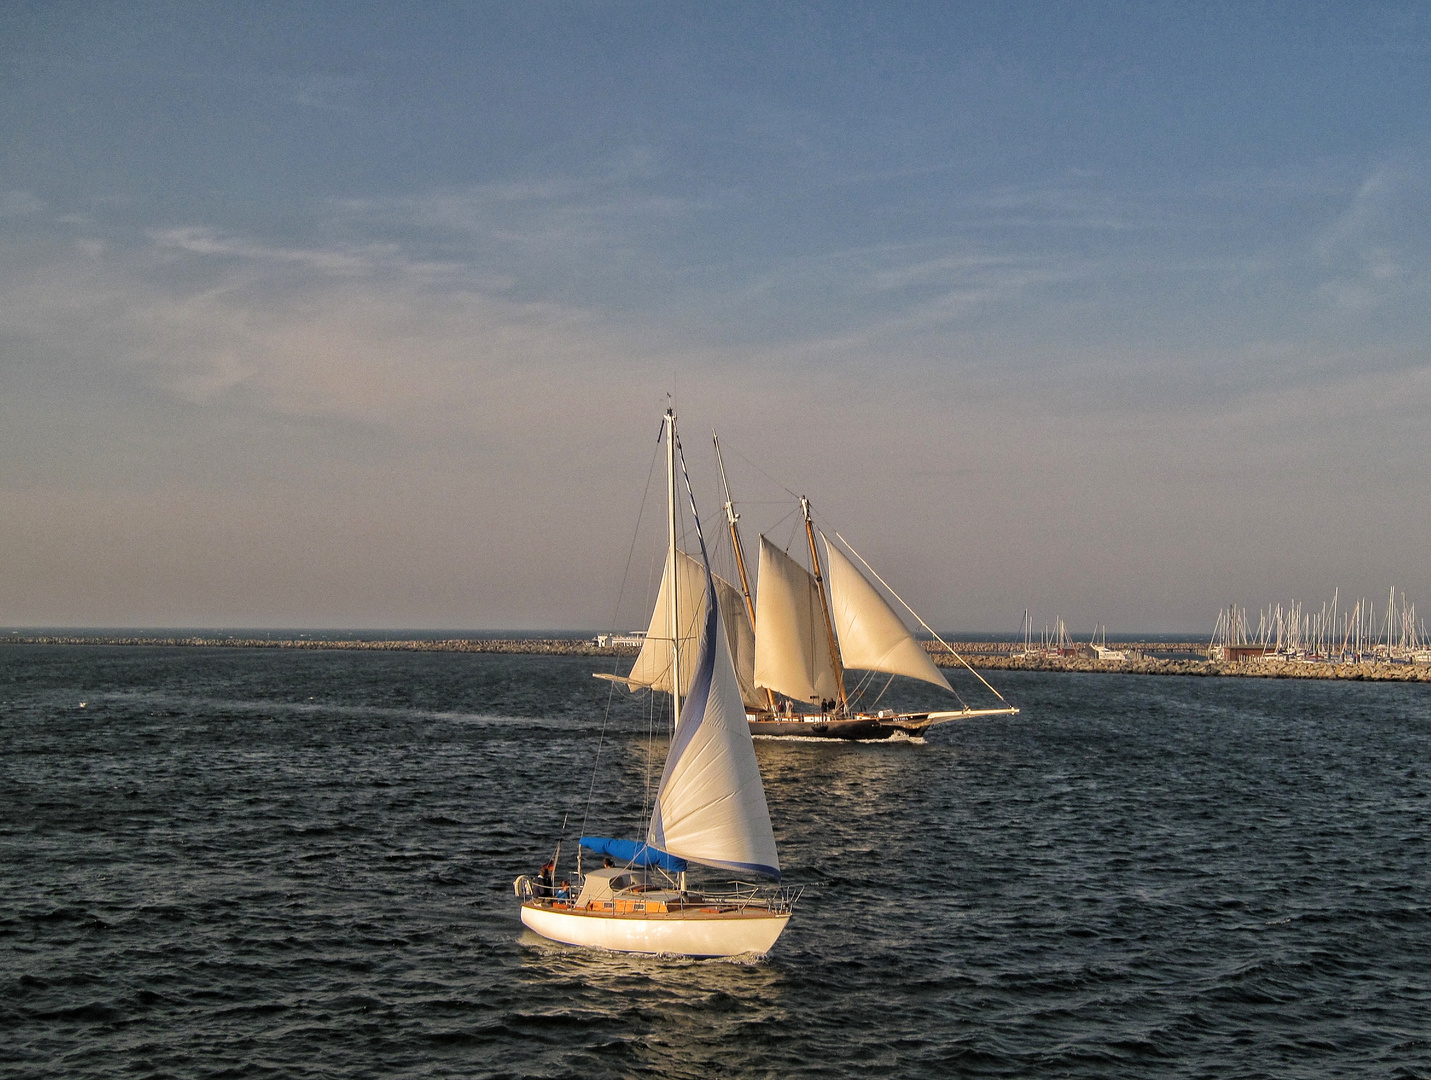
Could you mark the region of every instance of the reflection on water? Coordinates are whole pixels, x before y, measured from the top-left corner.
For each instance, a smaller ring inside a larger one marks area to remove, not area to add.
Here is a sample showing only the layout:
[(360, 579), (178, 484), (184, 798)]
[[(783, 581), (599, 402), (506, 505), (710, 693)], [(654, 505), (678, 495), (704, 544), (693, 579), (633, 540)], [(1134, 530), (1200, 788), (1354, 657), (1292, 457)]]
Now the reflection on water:
[(786, 980), (779, 967), (762, 958), (698, 959), (630, 955), (560, 945), (525, 930), (517, 939), (523, 957), (518, 992), (531, 1003), (522, 1016), (559, 1025), (569, 1023), (613, 1032), (591, 1049), (595, 1059), (609, 1068), (651, 1075), (699, 1078), (726, 1073), (735, 1047), (778, 1040), (780, 1031), (788, 1026)]

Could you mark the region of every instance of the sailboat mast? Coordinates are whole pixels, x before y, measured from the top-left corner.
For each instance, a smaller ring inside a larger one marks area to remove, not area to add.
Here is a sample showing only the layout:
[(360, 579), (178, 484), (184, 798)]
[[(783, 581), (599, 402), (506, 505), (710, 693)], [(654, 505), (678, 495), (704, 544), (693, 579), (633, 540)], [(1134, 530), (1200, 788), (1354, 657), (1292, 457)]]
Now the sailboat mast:
[[(713, 439), (725, 500), (724, 504), (731, 536), (736, 563), (743, 596), (753, 632), (755, 625), (755, 613), (738, 525), (739, 515), (735, 512), (725, 471), (718, 436), (713, 430)], [(769, 710), (774, 713), (775, 707), (774, 692), (768, 688), (763, 688)]]
[(669, 586), (669, 624), (672, 646), (672, 692), (673, 700), (671, 727), (673, 732), (680, 713), (681, 692), (680, 681), (680, 651), (678, 587), (680, 575), (677, 563), (677, 536), (676, 419), (673, 409), (668, 409), (665, 417), (666, 431), (668, 483), (668, 565), (670, 569)]
[(833, 667), (840, 711), (844, 713), (847, 702), (844, 680), (843, 663), (835, 634), (823, 583), (823, 578), (812, 524), (809, 499), (802, 496), (800, 501), (804, 519), (816, 588), (820, 598), (825, 627), (827, 632), (830, 654)]

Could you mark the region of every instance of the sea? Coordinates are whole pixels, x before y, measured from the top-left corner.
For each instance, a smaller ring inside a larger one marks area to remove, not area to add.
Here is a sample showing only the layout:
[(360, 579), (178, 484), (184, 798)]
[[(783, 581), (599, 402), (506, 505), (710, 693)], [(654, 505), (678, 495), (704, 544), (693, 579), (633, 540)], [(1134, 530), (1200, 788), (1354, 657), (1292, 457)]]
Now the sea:
[[(635, 836), (665, 749), (664, 724), (639, 696), (592, 678), (593, 658), (455, 653), (19, 644), (0, 646), (0, 1074), (9, 1077), (1431, 1077), (1431, 685), (1001, 672), (994, 681), (1020, 714), (941, 725), (921, 741), (881, 744), (756, 741), (786, 883), (804, 889), (789, 927), (766, 958), (702, 961), (593, 952), (547, 942), (522, 928), (511, 883), (561, 849), (558, 877), (575, 870), (577, 835)], [(884, 704), (933, 705), (921, 687), (893, 688)]]

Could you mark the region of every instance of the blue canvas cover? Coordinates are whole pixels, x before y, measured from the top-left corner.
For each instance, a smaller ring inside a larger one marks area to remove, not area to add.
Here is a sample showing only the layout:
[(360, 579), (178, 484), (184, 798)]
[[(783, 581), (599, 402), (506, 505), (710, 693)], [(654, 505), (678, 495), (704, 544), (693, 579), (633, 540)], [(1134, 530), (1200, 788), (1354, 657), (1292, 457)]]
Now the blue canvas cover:
[(582, 836), (579, 842), (582, 847), (601, 855), (607, 855), (628, 865), (639, 867), (649, 867), (654, 866), (671, 873), (681, 872), (687, 870), (687, 861), (667, 853), (645, 843), (632, 840)]

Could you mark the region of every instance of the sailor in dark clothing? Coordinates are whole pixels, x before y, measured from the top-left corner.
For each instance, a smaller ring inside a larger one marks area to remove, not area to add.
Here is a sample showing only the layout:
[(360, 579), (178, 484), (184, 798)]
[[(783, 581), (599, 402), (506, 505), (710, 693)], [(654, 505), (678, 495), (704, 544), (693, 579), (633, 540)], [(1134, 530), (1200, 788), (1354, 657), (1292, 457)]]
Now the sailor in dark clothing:
[(554, 864), (550, 862), (546, 862), (537, 876), (535, 894), (538, 899), (550, 899), (554, 896), (553, 881)]

